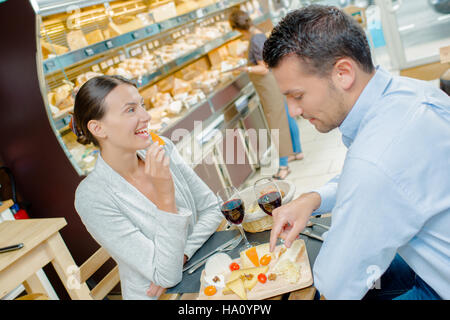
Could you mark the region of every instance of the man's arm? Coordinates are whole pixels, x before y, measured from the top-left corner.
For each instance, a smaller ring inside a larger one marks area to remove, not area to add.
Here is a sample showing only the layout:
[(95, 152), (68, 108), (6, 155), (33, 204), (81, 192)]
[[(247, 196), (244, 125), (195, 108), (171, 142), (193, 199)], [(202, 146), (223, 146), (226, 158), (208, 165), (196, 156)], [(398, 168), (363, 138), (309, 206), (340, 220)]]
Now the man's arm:
[(336, 194), (338, 186), (340, 175), (337, 175), (323, 186), (317, 189), (312, 190), (312, 192), (316, 192), (320, 195), (321, 201), (320, 205), (313, 213), (313, 215), (325, 214), (331, 212), (335, 205), (336, 201)]
[[(372, 285), (387, 269), (395, 256), (397, 249), (411, 240), (419, 231), (427, 219), (426, 210), (422, 208), (404, 186), (395, 181), (374, 164), (364, 160), (348, 158), (348, 165), (351, 171), (341, 174), (335, 206), (332, 212), (333, 222), (314, 264), (314, 279), (316, 288), (328, 299), (361, 299), (367, 292)], [(373, 270), (377, 271), (375, 275)]]

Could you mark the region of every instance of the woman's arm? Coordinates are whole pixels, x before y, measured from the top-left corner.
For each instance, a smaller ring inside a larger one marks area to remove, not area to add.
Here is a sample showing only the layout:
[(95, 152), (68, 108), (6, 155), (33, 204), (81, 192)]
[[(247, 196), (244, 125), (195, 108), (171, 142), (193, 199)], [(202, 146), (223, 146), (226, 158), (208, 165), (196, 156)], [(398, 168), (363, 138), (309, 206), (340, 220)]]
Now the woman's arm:
[(175, 214), (159, 210), (155, 205), (152, 209), (150, 219), (152, 218), (156, 224), (154, 238), (152, 239), (142, 233), (141, 229), (137, 226), (124, 214), (120, 210), (114, 198), (114, 193), (107, 188), (91, 181), (82, 181), (76, 192), (75, 207), (87, 229), (96, 241), (107, 250), (110, 255), (118, 262), (125, 263), (151, 282), (163, 287), (170, 287), (176, 285), (182, 277), (183, 254), (186, 242), (187, 230), (191, 212), (184, 209)]
[(252, 66), (249, 66), (245, 67), (245, 71), (249, 73), (261, 75), (264, 75), (268, 73), (269, 71), (269, 69), (268, 69), (263, 61), (257, 61), (257, 64)]

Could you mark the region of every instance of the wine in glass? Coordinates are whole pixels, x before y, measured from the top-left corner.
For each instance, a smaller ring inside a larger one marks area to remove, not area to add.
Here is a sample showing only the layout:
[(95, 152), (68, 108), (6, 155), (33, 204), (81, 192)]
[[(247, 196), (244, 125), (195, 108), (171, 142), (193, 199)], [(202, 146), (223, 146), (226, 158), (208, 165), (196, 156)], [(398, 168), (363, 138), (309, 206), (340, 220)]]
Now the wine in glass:
[(242, 224), (245, 214), (245, 206), (243, 201), (238, 191), (235, 187), (231, 186), (221, 190), (217, 192), (217, 197), (220, 209), (227, 221), (237, 226), (237, 227), (241, 233), (245, 243), (241, 251), (246, 250), (254, 246), (258, 245), (258, 243), (249, 243), (241, 224)]
[(263, 211), (268, 215), (272, 215), (272, 211), (276, 208), (280, 207), (282, 204), (282, 198), (281, 193), (278, 187), (274, 181), (270, 178), (261, 178), (254, 183), (254, 190), (258, 204)]
[[(261, 178), (255, 182), (253, 187), (258, 204), (262, 211), (271, 216), (274, 209), (280, 207), (282, 204), (282, 195), (279, 188), (275, 182), (270, 178)], [(281, 243), (285, 243), (283, 239), (280, 239)]]

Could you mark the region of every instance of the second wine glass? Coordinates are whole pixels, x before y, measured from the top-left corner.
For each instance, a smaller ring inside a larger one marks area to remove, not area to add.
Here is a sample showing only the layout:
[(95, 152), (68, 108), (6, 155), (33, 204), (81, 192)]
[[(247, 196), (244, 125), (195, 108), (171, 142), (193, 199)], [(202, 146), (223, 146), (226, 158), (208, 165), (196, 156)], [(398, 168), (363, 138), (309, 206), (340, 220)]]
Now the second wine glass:
[(254, 183), (254, 190), (257, 202), (261, 209), (268, 215), (272, 215), (272, 211), (276, 208), (280, 207), (282, 204), (282, 195), (279, 188), (275, 182), (270, 178), (261, 178)]
[[(274, 209), (279, 208), (282, 204), (282, 194), (277, 184), (270, 178), (262, 178), (254, 182), (253, 187), (257, 202), (262, 211), (271, 216)], [(280, 243), (284, 244), (284, 240), (280, 239)]]

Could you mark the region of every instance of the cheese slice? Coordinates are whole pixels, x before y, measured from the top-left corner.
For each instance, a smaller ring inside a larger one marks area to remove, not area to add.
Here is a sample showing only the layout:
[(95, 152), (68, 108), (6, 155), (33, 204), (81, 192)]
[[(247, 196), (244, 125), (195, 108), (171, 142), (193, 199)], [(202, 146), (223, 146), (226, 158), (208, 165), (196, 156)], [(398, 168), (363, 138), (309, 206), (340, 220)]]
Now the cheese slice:
[[(255, 247), (258, 258), (262, 257), (266, 254), (271, 254), (273, 259), (274, 255), (270, 252), (270, 244), (268, 243), (264, 243), (266, 244), (262, 244)], [(240, 255), (241, 263), (244, 268), (248, 268), (256, 266), (255, 265), (249, 258), (245, 252), (247, 251), (243, 251)], [(258, 264), (259, 266), (259, 261)]]
[(255, 247), (253, 247), (245, 251), (245, 253), (254, 266), (258, 267), (259, 265), (259, 258)]
[[(233, 281), (237, 279), (243, 279), (240, 277), (242, 277), (246, 280), (243, 280), (244, 288), (248, 290), (251, 290), (257, 283), (257, 276), (261, 273), (265, 273), (269, 270), (269, 266), (262, 266), (258, 267), (246, 268), (233, 271), (231, 272), (228, 278), (228, 282)], [(225, 289), (224, 288), (223, 294), (228, 294), (227, 290)], [(245, 275), (251, 275), (251, 277), (245, 277)]]
[(297, 262), (297, 259), (301, 253), (304, 246), (302, 240), (298, 239), (292, 243), (291, 247), (286, 250), (279, 258), (274, 267), (273, 272), (279, 275), (291, 283), (295, 283), (299, 281), (300, 277), (300, 266)]
[(239, 278), (235, 279), (226, 283), (226, 287), (239, 296), (241, 299), (246, 300), (247, 300), (247, 296), (243, 281)]

